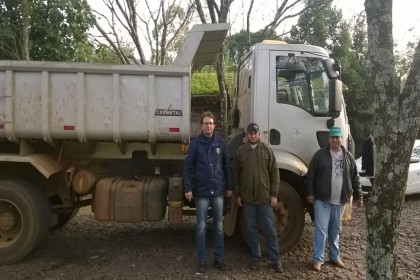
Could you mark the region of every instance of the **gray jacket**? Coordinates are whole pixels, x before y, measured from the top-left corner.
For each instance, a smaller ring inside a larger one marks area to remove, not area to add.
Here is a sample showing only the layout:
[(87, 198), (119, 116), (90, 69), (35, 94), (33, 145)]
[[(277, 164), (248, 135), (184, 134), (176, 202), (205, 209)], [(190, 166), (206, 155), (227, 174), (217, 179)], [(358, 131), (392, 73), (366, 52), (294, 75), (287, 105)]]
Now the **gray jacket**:
[[(332, 165), (332, 158), (330, 152), (330, 145), (317, 151), (314, 155), (311, 161), (307, 175), (307, 188), (308, 196), (314, 196), (316, 200), (329, 201), (331, 197), (331, 187)], [(344, 204), (349, 201), (351, 195), (353, 194), (355, 200), (363, 200), (362, 191), (359, 177), (354, 157), (341, 145), (344, 157), (343, 184), (341, 194), (340, 202)]]

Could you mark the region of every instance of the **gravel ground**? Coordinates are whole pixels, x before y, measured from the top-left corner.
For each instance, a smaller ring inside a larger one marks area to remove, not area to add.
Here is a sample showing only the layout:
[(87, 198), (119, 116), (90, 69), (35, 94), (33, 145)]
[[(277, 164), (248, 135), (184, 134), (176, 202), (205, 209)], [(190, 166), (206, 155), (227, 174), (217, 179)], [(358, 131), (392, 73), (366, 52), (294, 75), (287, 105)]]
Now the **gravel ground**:
[[(313, 279), (365, 279), (365, 259), (366, 235), (364, 209), (353, 208), (353, 218), (343, 229), (341, 240), (342, 257), (349, 269), (339, 269), (327, 264), (322, 267), (322, 271), (318, 273), (311, 271), (312, 243), (313, 228), (308, 217), (305, 230), (300, 243), (290, 252), (281, 256), (285, 273), (278, 274), (269, 268), (268, 262), (263, 262), (258, 271), (251, 271), (247, 269), (248, 250), (238, 235), (225, 239), (226, 261), (229, 266), (228, 272), (220, 272), (211, 266), (212, 258), (208, 260), (209, 268), (205, 274), (195, 274), (196, 260), (194, 229), (194, 218), (189, 219), (180, 229), (170, 229), (164, 221), (158, 223), (132, 224), (98, 223), (94, 220), (89, 207), (86, 207), (63, 229), (50, 233), (45, 243), (21, 262), (14, 264), (0, 267), (0, 279), (161, 279)], [(420, 274), (420, 195), (415, 196), (407, 196), (402, 215), (399, 238), (399, 279), (417, 279)]]

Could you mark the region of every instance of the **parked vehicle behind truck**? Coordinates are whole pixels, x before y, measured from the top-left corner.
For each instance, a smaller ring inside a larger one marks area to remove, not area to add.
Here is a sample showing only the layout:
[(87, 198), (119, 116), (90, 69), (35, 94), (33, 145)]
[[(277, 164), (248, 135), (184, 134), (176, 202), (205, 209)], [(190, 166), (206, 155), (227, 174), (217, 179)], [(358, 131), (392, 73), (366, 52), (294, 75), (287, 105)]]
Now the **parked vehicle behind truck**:
[[(181, 225), (183, 215), (190, 215), (194, 205), (184, 199), (181, 174), (184, 156), (191, 138), (191, 107), (190, 84), (191, 70), (201, 65), (212, 63), (229, 29), (229, 24), (196, 25), (191, 29), (173, 64), (169, 66), (107, 65), (76, 63), (46, 62), (0, 61), (0, 264), (18, 261), (27, 255), (46, 237), (48, 230), (62, 227), (72, 218), (80, 207), (91, 206), (97, 221), (129, 222), (160, 221), (167, 218), (169, 226)], [(232, 155), (243, 142), (243, 128), (252, 120), (260, 125), (262, 140), (268, 143), (275, 151), (282, 180), (280, 206), (276, 211), (280, 245), (283, 251), (291, 248), (299, 239), (303, 229), (304, 203), (304, 178), (310, 158), (315, 150), (326, 144), (329, 126), (333, 123), (347, 129), (347, 124), (336, 66), (324, 50), (312, 46), (289, 45), (284, 49), (277, 49), (278, 44), (259, 44), (238, 68), (233, 98), (235, 106), (229, 123), (232, 134), (226, 139)], [(228, 208), (225, 218), (226, 234), (231, 235), (238, 219), (237, 208)], [(283, 92), (290, 96), (287, 102), (282, 99)]]

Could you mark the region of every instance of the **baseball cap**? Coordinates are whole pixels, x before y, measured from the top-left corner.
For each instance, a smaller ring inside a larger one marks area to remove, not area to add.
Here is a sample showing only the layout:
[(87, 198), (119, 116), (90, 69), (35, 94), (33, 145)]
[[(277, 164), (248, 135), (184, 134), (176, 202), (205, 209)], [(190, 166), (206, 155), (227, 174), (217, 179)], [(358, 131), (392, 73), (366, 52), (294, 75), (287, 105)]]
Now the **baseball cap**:
[(341, 128), (337, 126), (334, 126), (330, 128), (329, 132), (329, 136), (334, 137), (342, 136), (343, 134)]
[(247, 132), (251, 132), (249, 131), (254, 130), (258, 132), (259, 132), (259, 128), (257, 124), (255, 123), (250, 123), (247, 127)]

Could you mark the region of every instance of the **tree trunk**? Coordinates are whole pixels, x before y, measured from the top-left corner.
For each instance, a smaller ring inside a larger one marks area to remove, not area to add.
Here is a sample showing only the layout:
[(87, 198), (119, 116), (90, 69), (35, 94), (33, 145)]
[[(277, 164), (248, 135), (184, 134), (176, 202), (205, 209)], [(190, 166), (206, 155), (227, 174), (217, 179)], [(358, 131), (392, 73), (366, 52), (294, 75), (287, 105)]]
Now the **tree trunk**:
[(420, 48), (418, 46), (414, 59), (404, 90), (400, 94), (400, 89), (395, 67), (395, 61), (393, 51), (392, 22), (392, 0), (365, 0), (368, 29), (368, 44), (370, 64), (375, 93), (375, 116), (373, 137), (375, 137), (376, 151), (376, 176), (373, 189), (366, 207), (367, 229), (368, 234), (367, 239), (366, 259), (367, 265), (366, 279), (397, 279), (398, 273), (397, 258), (397, 245), (401, 211), (405, 192), (412, 148), (419, 126), (419, 112), (417, 108), (419, 100), (420, 85), (417, 83), (420, 65)]
[[(224, 51), (222, 46), (216, 59), (216, 72), (220, 94), (221, 102), (221, 120), (224, 125), (220, 131), (223, 136), (227, 136), (228, 134), (227, 116), (228, 112), (228, 89), (225, 72), (224, 57)], [(234, 0), (222, 0), (218, 3), (213, 0), (208, 0), (206, 1), (209, 12), (210, 18), (212, 23), (226, 23), (229, 11), (230, 6)], [(199, 0), (195, 0), (196, 8), (201, 19), (202, 23), (206, 23), (202, 6)]]
[(30, 9), (29, 5), (28, 0), (23, 0), (21, 1), (22, 13), (22, 39), (21, 37), (22, 43), (22, 59), (29, 61), (30, 60), (29, 53), (29, 30), (30, 20), (29, 22), (30, 17), (29, 12), (30, 14)]
[(218, 81), (219, 88), (221, 96), (221, 120), (224, 125), (223, 126), (221, 130), (222, 135), (225, 137), (229, 134), (227, 122), (228, 114), (228, 87), (226, 79), (225, 70), (223, 63), (224, 62), (224, 58), (223, 51), (220, 51), (217, 58), (216, 63), (216, 69)]

